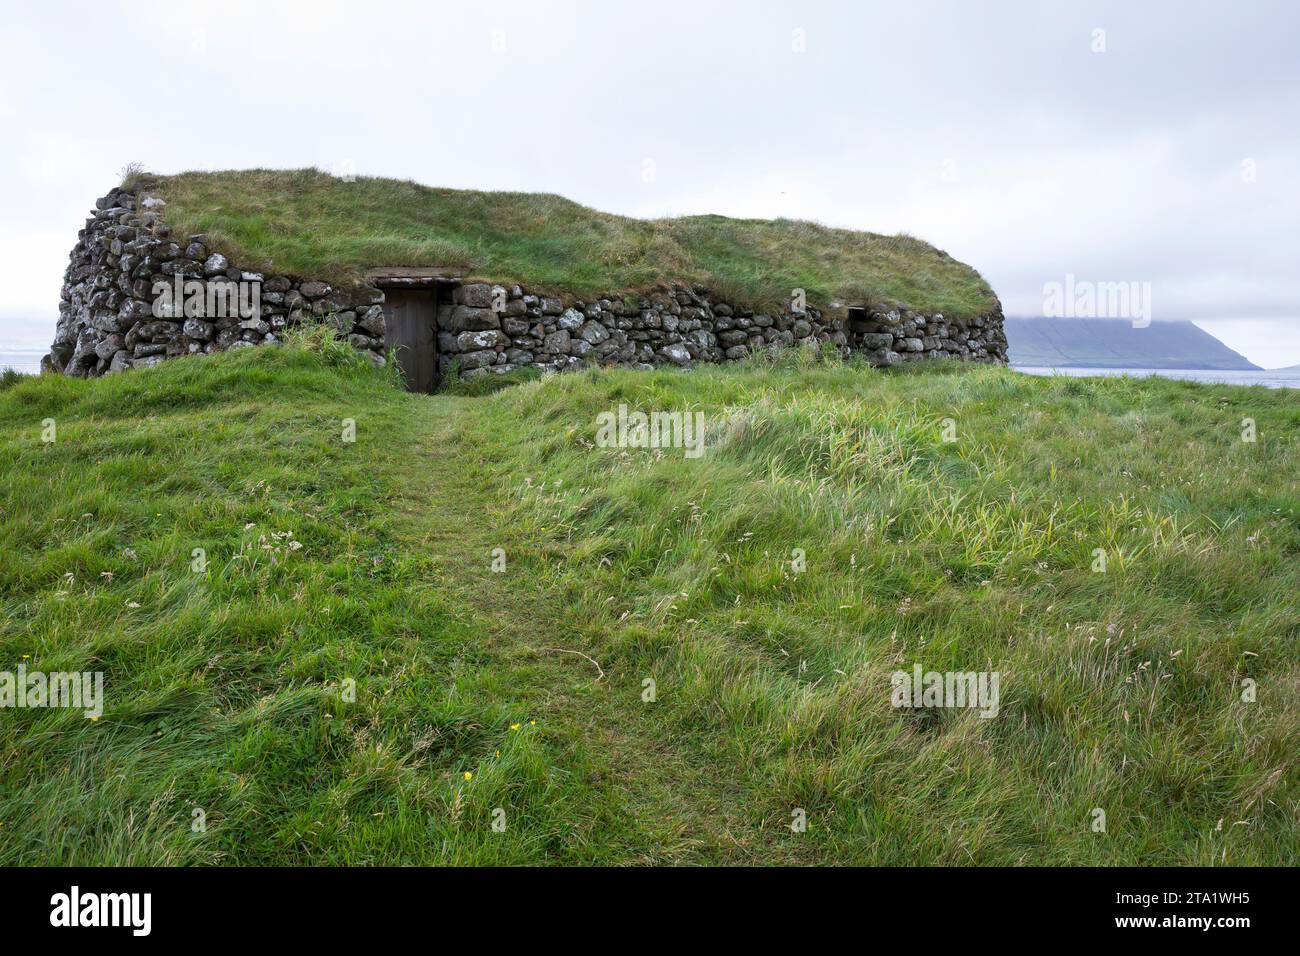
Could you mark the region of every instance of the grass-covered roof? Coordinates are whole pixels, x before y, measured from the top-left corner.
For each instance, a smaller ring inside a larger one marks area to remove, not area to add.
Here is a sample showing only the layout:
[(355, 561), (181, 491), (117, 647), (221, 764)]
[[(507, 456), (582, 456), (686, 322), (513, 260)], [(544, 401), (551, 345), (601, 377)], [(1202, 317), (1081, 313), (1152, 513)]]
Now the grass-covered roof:
[(244, 264), (290, 274), (346, 281), (379, 266), (455, 266), (482, 280), (520, 284), (536, 291), (585, 295), (648, 290), (667, 282), (701, 283), (725, 298), (755, 306), (786, 301), (795, 287), (804, 289), (811, 304), (890, 304), (962, 318), (988, 311), (997, 302), (991, 289), (975, 270), (919, 239), (832, 228), (807, 221), (734, 219), (713, 214), (645, 221), (601, 212), (551, 194), (444, 189), (384, 178), (341, 179), (315, 169), (258, 170), (142, 175), (148, 193), (166, 199), (165, 219), (180, 232), (209, 234), (211, 243)]

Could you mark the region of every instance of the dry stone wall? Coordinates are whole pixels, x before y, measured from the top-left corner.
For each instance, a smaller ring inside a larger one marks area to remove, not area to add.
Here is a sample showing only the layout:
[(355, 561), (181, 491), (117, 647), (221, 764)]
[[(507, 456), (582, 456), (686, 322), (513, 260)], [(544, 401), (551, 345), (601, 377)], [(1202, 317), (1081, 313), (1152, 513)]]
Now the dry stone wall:
[[(531, 366), (556, 372), (592, 362), (645, 367), (739, 360), (759, 349), (798, 347), (833, 348), (846, 356), (859, 353), (878, 366), (940, 357), (1006, 363), (1006, 345), (1000, 308), (966, 322), (903, 310), (847, 309), (847, 317), (810, 306), (763, 312), (723, 301), (704, 288), (676, 286), (645, 294), (576, 299), (472, 281), (458, 285), (436, 314), (439, 372), (467, 379)], [(384, 291), (374, 287), (337, 288), (317, 279), (265, 274), (239, 267), (211, 247), (205, 235), (176, 236), (164, 219), (165, 201), (131, 188), (116, 188), (101, 199), (79, 235), (66, 272), (55, 339), (42, 369), (82, 377), (154, 365), (168, 358), (278, 343), (286, 329), (310, 320), (326, 322), (378, 366), (385, 364)], [(249, 309), (248, 288), (257, 289), (256, 306)]]
[(846, 356), (861, 352), (875, 365), (889, 365), (935, 357), (1006, 363), (1006, 347), (999, 310), (963, 323), (903, 310), (855, 310), (851, 319), (829, 317), (816, 307), (763, 312), (719, 301), (705, 289), (678, 287), (644, 296), (576, 300), (528, 293), (524, 288), (468, 283), (457, 287), (450, 302), (437, 311), (439, 366), (445, 376), (454, 366), (463, 379), (510, 371), (530, 364), (546, 370), (562, 370), (589, 362), (649, 367), (740, 360), (759, 349), (790, 347), (832, 347)]
[[(79, 235), (65, 275), (54, 343), (42, 362), (42, 370), (84, 377), (154, 365), (168, 358), (278, 343), (287, 327), (312, 319), (328, 322), (378, 366), (385, 364), (383, 294), (375, 289), (337, 290), (326, 282), (246, 271), (209, 247), (206, 235), (176, 236), (162, 217), (165, 201), (116, 188), (100, 199)], [(238, 307), (256, 303), (253, 312)]]

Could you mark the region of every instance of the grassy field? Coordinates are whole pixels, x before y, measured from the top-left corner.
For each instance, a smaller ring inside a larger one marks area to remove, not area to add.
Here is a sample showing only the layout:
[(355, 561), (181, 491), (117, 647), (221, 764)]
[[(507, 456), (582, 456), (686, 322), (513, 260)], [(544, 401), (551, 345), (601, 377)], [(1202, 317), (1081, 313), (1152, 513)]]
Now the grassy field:
[(240, 264), (345, 282), (371, 266), (446, 266), (463, 268), (482, 280), (521, 284), (534, 291), (580, 295), (648, 290), (663, 282), (702, 283), (731, 301), (761, 307), (788, 302), (793, 288), (804, 288), (812, 305), (825, 306), (833, 300), (899, 305), (961, 319), (985, 313), (998, 305), (993, 292), (975, 270), (920, 240), (903, 235), (890, 237), (790, 220), (742, 220), (710, 215), (644, 221), (600, 212), (555, 195), (439, 189), (407, 181), (365, 177), (347, 181), (313, 169), (198, 172), (144, 179), (152, 192), (167, 199), (165, 218), (181, 235), (204, 233)]
[[(56, 376), (9, 382), (0, 395), (0, 670), (103, 670), (107, 706), (98, 721), (69, 710), (0, 709), (0, 864), (835, 863), (922, 864), (1294, 864), (1300, 848), (1296, 739), (1300, 738), (1300, 531), (1296, 393), (1162, 380), (1031, 378), (1001, 368), (922, 365), (887, 372), (803, 358), (684, 372), (596, 370), (518, 384), (487, 395), (410, 395), (338, 350), (251, 349), (90, 381)], [(911, 668), (1000, 672), (1000, 713), (892, 708), (890, 673)], [(705, 452), (595, 447), (596, 416), (624, 404), (642, 410), (703, 412)], [(1241, 419), (1254, 419), (1258, 440), (1243, 442)]]

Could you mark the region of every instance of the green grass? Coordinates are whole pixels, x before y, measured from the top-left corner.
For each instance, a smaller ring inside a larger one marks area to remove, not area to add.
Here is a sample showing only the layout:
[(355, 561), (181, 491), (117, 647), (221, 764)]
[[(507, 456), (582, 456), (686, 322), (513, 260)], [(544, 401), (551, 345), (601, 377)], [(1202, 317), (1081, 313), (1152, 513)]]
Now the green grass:
[(292, 171), (252, 170), (132, 177), (166, 200), (165, 218), (182, 235), (203, 233), (242, 265), (345, 282), (374, 266), (444, 266), (462, 268), (481, 280), (523, 284), (535, 292), (589, 295), (647, 291), (665, 282), (700, 283), (736, 303), (764, 307), (788, 302), (793, 288), (804, 288), (812, 305), (847, 304), (899, 305), (961, 319), (983, 314), (998, 306), (993, 292), (975, 270), (918, 239), (902, 235), (890, 237), (791, 220), (742, 220), (713, 215), (642, 221), (600, 212), (555, 195), (429, 188), (414, 182), (365, 177), (348, 182), (312, 168)]
[[(1300, 849), (1296, 740), (1300, 730), (1300, 521), (1296, 463), (1300, 408), (1293, 392), (1159, 380), (1033, 378), (995, 367), (918, 366), (887, 372), (802, 358), (682, 372), (598, 370), (525, 382), (487, 395), (411, 395), (329, 349), (251, 349), (90, 381), (49, 375), (0, 390), (0, 669), (103, 670), (107, 704), (98, 722), (61, 710), (0, 710), (0, 864), (603, 863), (1287, 864)], [(892, 709), (889, 674), (917, 663), (932, 670), (999, 670), (1000, 715)], [(707, 424), (705, 454), (593, 447), (596, 416), (623, 403), (642, 410), (702, 410)], [(807, 832), (787, 828), (796, 807), (808, 812)], [(1240, 441), (1244, 417), (1256, 420), (1258, 442)], [(1094, 548), (1107, 550), (1107, 573), (1091, 571)], [(1242, 678), (1257, 682), (1257, 701), (1242, 702)], [(1093, 808), (1106, 810), (1107, 832), (1092, 832)], [(41, 443), (42, 421), (53, 418), (58, 440)], [(206, 549), (206, 571), (192, 570), (193, 548)], [(806, 572), (791, 569), (792, 550), (806, 551)], [(957, 442), (941, 441), (944, 419), (955, 422)], [(347, 419), (356, 420), (356, 443), (340, 440)], [(506, 831), (492, 831), (493, 809), (505, 810)]]

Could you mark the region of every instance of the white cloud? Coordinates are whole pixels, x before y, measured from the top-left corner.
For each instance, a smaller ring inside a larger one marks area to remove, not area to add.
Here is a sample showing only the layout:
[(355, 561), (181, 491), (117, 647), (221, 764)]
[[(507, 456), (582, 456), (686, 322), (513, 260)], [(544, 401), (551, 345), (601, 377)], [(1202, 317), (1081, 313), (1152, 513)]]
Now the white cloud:
[[(0, 158), (11, 192), (0, 237), (0, 315), (35, 313), (52, 328), (61, 273), (85, 211), (130, 160), (158, 169), (306, 166), (409, 178), (435, 185), (558, 192), (608, 211), (642, 215), (787, 216), (928, 239), (983, 272), (1013, 314), (1036, 311), (1044, 282), (1064, 276), (1152, 281), (1157, 316), (1240, 320), (1215, 326), (1245, 343), (1249, 319), (1269, 319), (1271, 334), (1299, 344), (1296, 222), (1300, 219), (1294, 103), (1300, 100), (1300, 68), (1290, 48), (1300, 11), (1272, 0), (1237, 9), (1109, 2), (971, 4), (957, 0), (924, 3), (664, 2), (652, 6), (499, 0), (480, 5), (235, 2), (209, 18), (187, 7), (30, 7), (7, 22), (6, 57), (0, 59), (0, 126), (15, 149)], [(1108, 27), (1109, 52), (1090, 55), (1086, 40), (1098, 22)], [(806, 30), (807, 53), (791, 52), (791, 30)], [(1242, 160), (1254, 161), (1255, 182), (1242, 182)], [(108, 50), (135, 52), (109, 69)], [(642, 179), (645, 159), (654, 160), (654, 182)]]

